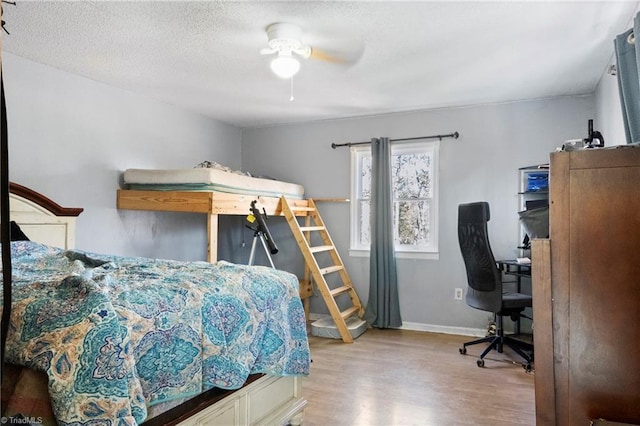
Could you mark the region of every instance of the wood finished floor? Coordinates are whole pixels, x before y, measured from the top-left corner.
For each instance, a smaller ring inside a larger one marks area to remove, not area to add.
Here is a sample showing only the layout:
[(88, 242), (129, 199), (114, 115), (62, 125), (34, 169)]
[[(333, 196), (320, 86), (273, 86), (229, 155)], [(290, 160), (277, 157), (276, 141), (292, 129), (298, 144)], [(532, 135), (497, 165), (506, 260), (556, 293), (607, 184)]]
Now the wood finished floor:
[(309, 402), (305, 410), (304, 426), (346, 425), (381, 426), (412, 425), (439, 426), (462, 425), (512, 426), (517, 425), (535, 425), (534, 373), (527, 373), (520, 364), (514, 363), (519, 358), (506, 348), (503, 354), (493, 352), (485, 358), (485, 368), (479, 368), (475, 362), (485, 345), (470, 346), (466, 355), (461, 355), (458, 350), (462, 343), (473, 339), (467, 336), (397, 330), (369, 329), (351, 345), (332, 339), (310, 336), (312, 362), (310, 376), (303, 380), (302, 393)]

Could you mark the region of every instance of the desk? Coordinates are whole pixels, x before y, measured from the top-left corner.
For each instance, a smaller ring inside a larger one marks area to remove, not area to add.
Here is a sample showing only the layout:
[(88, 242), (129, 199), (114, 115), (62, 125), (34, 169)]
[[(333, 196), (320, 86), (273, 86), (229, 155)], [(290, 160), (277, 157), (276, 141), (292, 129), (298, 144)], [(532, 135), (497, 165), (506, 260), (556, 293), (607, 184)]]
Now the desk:
[(518, 279), (518, 291), (520, 291), (520, 279), (523, 277), (531, 277), (531, 263), (520, 263), (515, 259), (511, 259), (509, 260), (500, 260), (496, 261), (499, 269), (503, 272), (508, 275), (515, 275)]
[[(521, 263), (514, 259), (507, 260), (497, 260), (496, 262), (499, 269), (506, 275), (512, 275), (516, 277), (516, 292), (521, 292), (521, 280), (523, 277), (530, 278), (531, 276), (531, 263)], [(518, 318), (514, 325), (514, 332), (516, 335), (520, 334), (520, 321)]]

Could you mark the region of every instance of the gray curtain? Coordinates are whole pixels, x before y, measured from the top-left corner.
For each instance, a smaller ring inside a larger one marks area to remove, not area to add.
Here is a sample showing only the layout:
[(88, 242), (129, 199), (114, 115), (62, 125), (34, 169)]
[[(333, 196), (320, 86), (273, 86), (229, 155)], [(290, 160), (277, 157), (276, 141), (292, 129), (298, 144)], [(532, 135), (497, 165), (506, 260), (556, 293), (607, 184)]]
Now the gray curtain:
[(371, 190), (371, 210), (370, 225), (371, 229), (370, 272), (370, 285), (369, 296), (364, 318), (371, 326), (379, 328), (393, 328), (402, 326), (398, 296), (396, 265), (393, 236), (393, 219), (390, 146), (388, 137), (371, 140), (372, 163)]
[(636, 15), (633, 28), (617, 36), (614, 42), (616, 56), (618, 84), (626, 136), (627, 143), (640, 142), (640, 75), (638, 72), (638, 50), (640, 50), (640, 38), (635, 40), (635, 34), (640, 35), (640, 22), (639, 15)]

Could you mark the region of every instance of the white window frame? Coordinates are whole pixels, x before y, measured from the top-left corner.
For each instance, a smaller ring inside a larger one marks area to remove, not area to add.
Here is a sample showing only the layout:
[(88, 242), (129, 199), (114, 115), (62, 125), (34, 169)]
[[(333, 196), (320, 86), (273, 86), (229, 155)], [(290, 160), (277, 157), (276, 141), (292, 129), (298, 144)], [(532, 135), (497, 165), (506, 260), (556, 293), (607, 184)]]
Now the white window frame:
[[(429, 153), (432, 157), (432, 193), (430, 211), (431, 221), (430, 225), (431, 239), (429, 246), (416, 247), (395, 245), (396, 258), (429, 259), (435, 260), (439, 259), (439, 180), (439, 141), (426, 142), (398, 143), (391, 145), (391, 155), (406, 153)], [(359, 243), (360, 239), (359, 210), (361, 189), (361, 175), (360, 166), (363, 158), (371, 155), (371, 149), (369, 145), (351, 147), (351, 194), (350, 213), (351, 217), (350, 232), (350, 255), (358, 257), (368, 257), (370, 253), (370, 247)]]

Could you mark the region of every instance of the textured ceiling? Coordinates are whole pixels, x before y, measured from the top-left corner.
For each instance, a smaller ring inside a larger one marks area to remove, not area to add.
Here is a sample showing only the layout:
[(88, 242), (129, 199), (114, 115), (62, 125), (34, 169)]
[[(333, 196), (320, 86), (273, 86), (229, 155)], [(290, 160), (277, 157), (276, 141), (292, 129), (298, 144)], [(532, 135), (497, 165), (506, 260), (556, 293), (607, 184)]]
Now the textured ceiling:
[[(4, 16), (10, 35), (2, 37), (4, 51), (104, 83), (143, 94), (242, 127), (247, 127), (433, 108), (592, 93), (612, 58), (614, 36), (625, 30), (638, 6), (638, 2), (552, 2), (430, 2), (218, 1), (110, 1), (19, 1), (16, 7), (4, 5)], [(269, 70), (269, 58), (258, 53), (267, 43), (265, 28), (272, 22), (294, 22), (304, 29), (303, 42), (325, 49), (360, 53), (358, 61), (348, 66), (314, 60), (303, 61), (301, 71), (293, 80), (294, 101), (290, 101), (291, 81), (277, 79)]]

